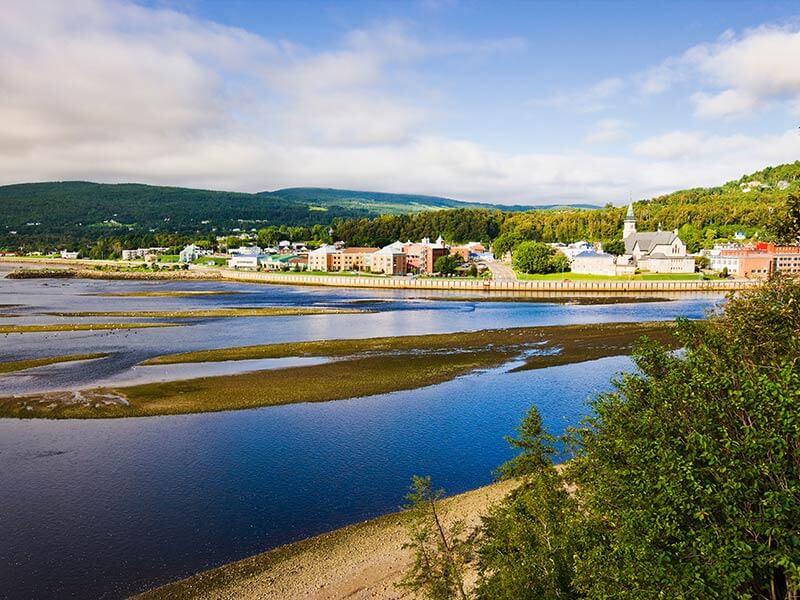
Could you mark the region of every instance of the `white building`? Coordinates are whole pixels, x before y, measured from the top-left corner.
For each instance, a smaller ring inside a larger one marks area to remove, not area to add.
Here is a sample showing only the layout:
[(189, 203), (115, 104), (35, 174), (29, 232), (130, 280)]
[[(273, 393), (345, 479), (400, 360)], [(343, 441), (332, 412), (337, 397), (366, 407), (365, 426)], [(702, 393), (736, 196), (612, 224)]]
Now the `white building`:
[(202, 252), (200, 248), (192, 244), (185, 247), (179, 254), (179, 262), (186, 263), (191, 263), (202, 255)]
[(236, 269), (248, 269), (257, 270), (259, 265), (259, 254), (238, 254), (232, 256), (228, 261), (229, 268)]
[(76, 251), (68, 251), (64, 249), (60, 251), (60, 255), (62, 259), (69, 259), (73, 260), (78, 258), (80, 252)]
[(229, 254), (232, 256), (260, 256), (263, 252), (261, 248), (257, 246), (253, 245), (254, 246), (241, 246), (238, 248), (229, 250)]
[(615, 260), (614, 256), (610, 254), (590, 250), (586, 250), (573, 256), (571, 263), (571, 272), (578, 274), (602, 275), (613, 276), (617, 275)]
[(687, 255), (686, 246), (679, 237), (677, 229), (671, 232), (664, 231), (648, 232), (638, 232), (632, 204), (630, 204), (625, 218), (623, 232), (623, 240), (625, 244), (625, 256), (630, 257), (637, 268), (655, 273), (694, 273), (695, 269), (694, 258)]

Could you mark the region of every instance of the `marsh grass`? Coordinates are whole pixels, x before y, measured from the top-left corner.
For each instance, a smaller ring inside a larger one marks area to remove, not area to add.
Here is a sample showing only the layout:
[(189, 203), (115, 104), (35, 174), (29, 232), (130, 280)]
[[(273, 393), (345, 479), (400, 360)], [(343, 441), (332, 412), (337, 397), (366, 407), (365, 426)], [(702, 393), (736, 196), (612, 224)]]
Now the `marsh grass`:
[(368, 310), (339, 308), (271, 307), (244, 307), (238, 308), (201, 309), (191, 310), (165, 311), (99, 311), (77, 312), (51, 312), (46, 314), (53, 316), (74, 318), (89, 317), (104, 317), (173, 318), (210, 318), (233, 317), (260, 317), (283, 316), (323, 315), (340, 314), (358, 314), (372, 312)]
[(172, 327), (185, 325), (181, 323), (73, 323), (65, 324), (22, 325), (0, 325), (0, 334), (57, 332), (70, 331), (115, 330), (119, 330), (145, 328)]
[(318, 365), (252, 372), (234, 375), (200, 378), (182, 381), (152, 383), (118, 388), (105, 388), (81, 393), (79, 401), (74, 392), (50, 393), (37, 396), (0, 398), (0, 417), (35, 418), (89, 418), (134, 417), (224, 411), (303, 402), (318, 402), (353, 398), (419, 388), (444, 382), (478, 369), (499, 366), (513, 357), (513, 353), (490, 350), (478, 352), (439, 354), (411, 354), (357, 358)]
[(25, 370), (37, 367), (67, 362), (105, 358), (109, 356), (107, 353), (93, 353), (89, 354), (79, 354), (59, 356), (20, 360), (4, 362), (0, 362), (0, 373), (7, 373)]

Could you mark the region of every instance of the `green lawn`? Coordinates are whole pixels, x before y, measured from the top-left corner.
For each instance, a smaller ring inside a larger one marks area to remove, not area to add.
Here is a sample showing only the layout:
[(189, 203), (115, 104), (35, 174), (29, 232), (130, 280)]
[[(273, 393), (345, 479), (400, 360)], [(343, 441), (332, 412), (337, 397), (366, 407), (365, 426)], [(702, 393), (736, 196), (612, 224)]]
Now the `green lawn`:
[(696, 281), (701, 279), (700, 274), (645, 273), (629, 276), (607, 276), (599, 275), (579, 274), (568, 272), (563, 273), (537, 274), (527, 274), (516, 271), (517, 278), (520, 280), (542, 280), (557, 281), (561, 280), (584, 281), (631, 281), (635, 280), (656, 281)]

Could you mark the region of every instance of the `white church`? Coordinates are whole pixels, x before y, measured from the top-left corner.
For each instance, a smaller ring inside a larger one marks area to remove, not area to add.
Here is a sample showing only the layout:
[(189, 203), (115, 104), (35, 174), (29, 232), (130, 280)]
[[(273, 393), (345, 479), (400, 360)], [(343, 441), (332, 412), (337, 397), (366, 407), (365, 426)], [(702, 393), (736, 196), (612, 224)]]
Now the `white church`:
[(685, 243), (679, 238), (677, 229), (672, 231), (638, 232), (636, 228), (636, 220), (632, 204), (630, 204), (624, 221), (623, 234), (623, 239), (625, 246), (625, 254), (621, 258), (630, 260), (637, 269), (657, 273), (695, 273), (695, 262), (693, 257), (687, 255), (687, 249)]
[(637, 269), (654, 273), (692, 273), (696, 270), (693, 257), (687, 255), (686, 246), (679, 237), (677, 229), (671, 232), (662, 231), (650, 232), (637, 232), (633, 205), (630, 204), (624, 221), (623, 236), (625, 247), (625, 253), (617, 257), (605, 253), (588, 250), (575, 255), (571, 263), (571, 272), (578, 274), (605, 275), (609, 276), (632, 275)]

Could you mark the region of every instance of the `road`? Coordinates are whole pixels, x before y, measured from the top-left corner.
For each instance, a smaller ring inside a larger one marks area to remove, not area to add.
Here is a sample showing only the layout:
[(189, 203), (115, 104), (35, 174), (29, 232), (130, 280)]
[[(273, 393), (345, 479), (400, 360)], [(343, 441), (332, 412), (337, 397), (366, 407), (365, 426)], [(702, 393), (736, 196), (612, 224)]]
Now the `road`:
[(487, 262), (487, 264), (492, 273), (493, 279), (497, 281), (516, 281), (517, 279), (516, 275), (510, 264), (499, 261), (490, 261), (492, 262)]

